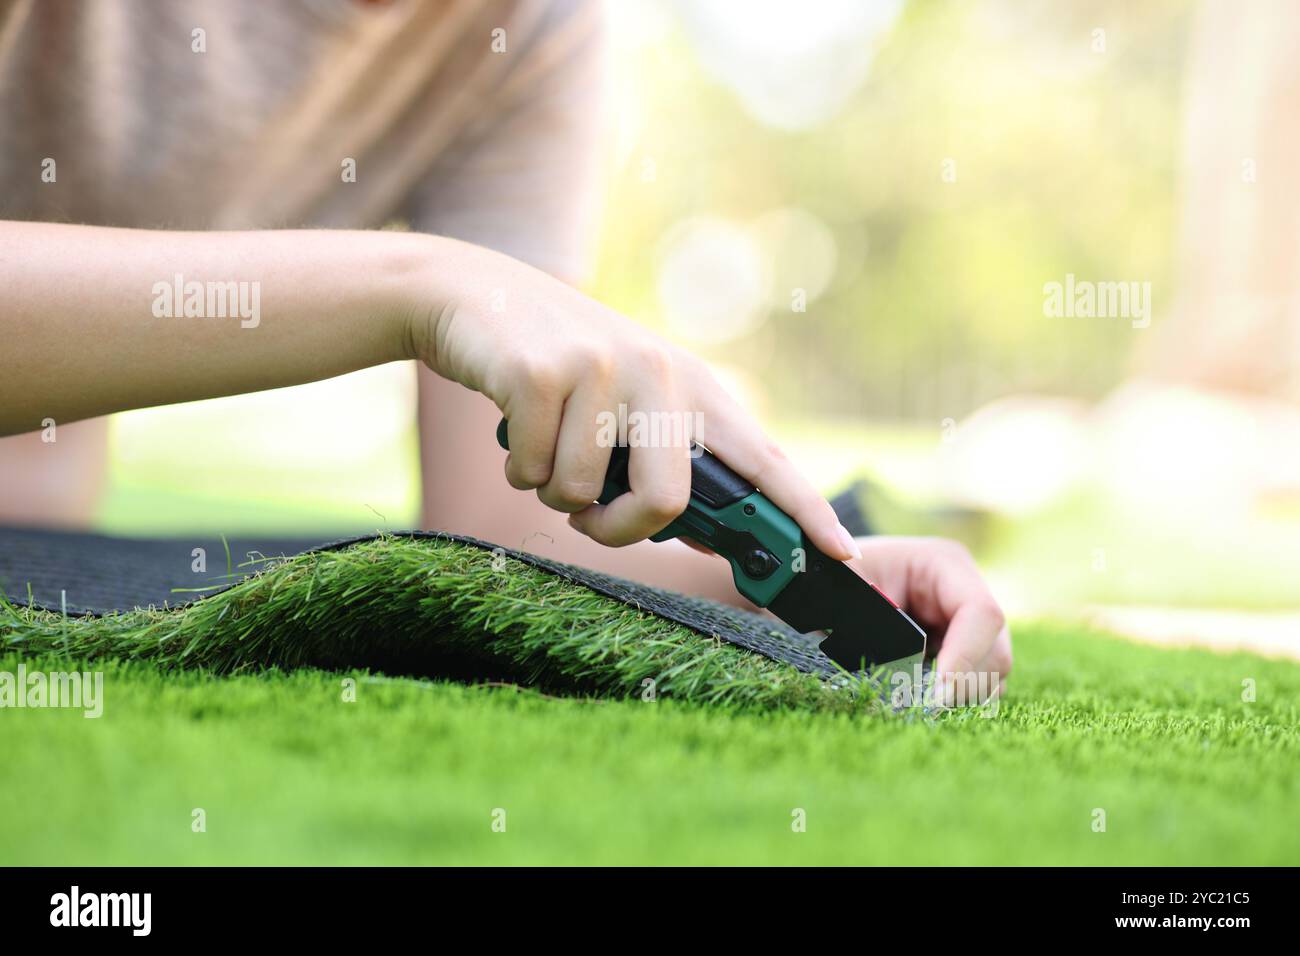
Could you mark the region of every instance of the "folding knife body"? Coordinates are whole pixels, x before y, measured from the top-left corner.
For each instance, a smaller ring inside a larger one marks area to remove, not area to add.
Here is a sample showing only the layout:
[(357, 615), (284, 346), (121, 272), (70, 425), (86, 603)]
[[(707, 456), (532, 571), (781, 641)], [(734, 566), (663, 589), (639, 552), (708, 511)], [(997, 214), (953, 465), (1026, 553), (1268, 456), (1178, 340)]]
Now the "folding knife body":
[[(926, 633), (881, 592), (839, 560), (829, 558), (812, 545), (796, 523), (762, 493), (701, 446), (693, 447), (691, 499), (686, 510), (650, 540), (660, 541), (686, 536), (729, 560), (736, 589), (755, 605), (766, 608), (801, 634), (825, 633), (818, 646), (830, 659), (850, 671), (870, 670), (919, 660), (925, 649)], [(606, 504), (628, 491), (628, 447), (614, 447), (599, 502)], [(499, 444), (507, 449), (506, 422), (503, 418), (496, 433)]]

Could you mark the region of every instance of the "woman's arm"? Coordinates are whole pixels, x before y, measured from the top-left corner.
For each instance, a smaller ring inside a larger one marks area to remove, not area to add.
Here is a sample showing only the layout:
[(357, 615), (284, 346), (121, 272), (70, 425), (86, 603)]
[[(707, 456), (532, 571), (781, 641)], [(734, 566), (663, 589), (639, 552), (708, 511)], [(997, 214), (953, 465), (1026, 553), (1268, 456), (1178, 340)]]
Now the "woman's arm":
[(38, 430), (46, 417), (61, 423), (126, 409), (240, 393), (316, 380), (412, 356), (403, 307), (413, 275), (428, 267), (426, 238), (386, 232), (282, 231), (234, 233), (166, 232), (38, 223), (0, 222), (0, 331), (4, 368), (0, 378), (0, 435)]

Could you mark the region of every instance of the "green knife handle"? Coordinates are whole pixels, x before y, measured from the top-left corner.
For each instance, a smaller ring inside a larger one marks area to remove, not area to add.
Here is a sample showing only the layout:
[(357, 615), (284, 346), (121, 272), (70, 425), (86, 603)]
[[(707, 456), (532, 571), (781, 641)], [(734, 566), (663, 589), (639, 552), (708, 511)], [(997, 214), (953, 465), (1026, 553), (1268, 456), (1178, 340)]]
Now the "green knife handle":
[[(659, 543), (680, 536), (687, 537), (725, 557), (731, 565), (736, 589), (757, 606), (766, 607), (794, 577), (797, 557), (809, 552), (799, 525), (757, 489), (702, 447), (692, 446), (692, 479), (691, 496), (686, 510), (650, 539)], [(599, 503), (606, 504), (629, 490), (627, 446), (614, 447)], [(508, 451), (507, 421), (503, 418), (497, 429), (497, 442)]]

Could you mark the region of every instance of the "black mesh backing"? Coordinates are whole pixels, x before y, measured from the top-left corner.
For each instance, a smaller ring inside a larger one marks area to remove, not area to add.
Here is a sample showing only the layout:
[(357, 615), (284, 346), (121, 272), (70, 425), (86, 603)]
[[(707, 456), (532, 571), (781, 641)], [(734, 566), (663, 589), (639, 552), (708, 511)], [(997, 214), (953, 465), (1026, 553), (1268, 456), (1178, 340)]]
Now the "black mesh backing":
[[(14, 603), (35, 605), (57, 611), (65, 607), (70, 614), (96, 614), (144, 606), (183, 605), (204, 595), (173, 590), (227, 582), (225, 548), (220, 539), (129, 539), (87, 534), (0, 528), (0, 588)], [(508, 556), (622, 602), (808, 672), (830, 675), (837, 671), (811, 641), (775, 619), (701, 599), (659, 589), (507, 548), (499, 549)], [(230, 541), (231, 558), (237, 567), (250, 554), (268, 557), (289, 556), (307, 551), (336, 550), (377, 537), (372, 535), (341, 540), (322, 545), (299, 539), (239, 539)], [(453, 541), (493, 551), (499, 546), (480, 540), (446, 533), (412, 531), (392, 536)], [(198, 546), (206, 549), (207, 575), (193, 573), (191, 551)]]

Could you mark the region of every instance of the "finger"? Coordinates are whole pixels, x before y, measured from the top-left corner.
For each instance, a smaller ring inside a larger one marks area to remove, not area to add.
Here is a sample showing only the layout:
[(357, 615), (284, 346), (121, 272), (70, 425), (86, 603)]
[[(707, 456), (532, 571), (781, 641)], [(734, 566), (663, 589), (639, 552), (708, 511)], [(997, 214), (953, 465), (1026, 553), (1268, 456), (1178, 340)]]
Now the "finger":
[(505, 466), (506, 477), (512, 488), (528, 490), (544, 486), (551, 477), (564, 404), (562, 395), (535, 392), (524, 402), (514, 403), (507, 409), (509, 454)]
[(1009, 627), (1004, 627), (999, 634), (990, 655), (986, 660), (983, 665), (990, 673), (998, 676), (1000, 688), (1004, 691), (1008, 675), (1012, 669), (1013, 658), (1011, 637)]
[(972, 562), (956, 554), (933, 559), (932, 571), (934, 582), (932, 589), (941, 617), (947, 621), (935, 664), (936, 670), (945, 675), (988, 672), (994, 662), (993, 653), (1001, 635), (1007, 628), (1005, 616)]
[[(604, 506), (596, 505), (574, 514), (569, 521), (576, 528), (601, 543), (615, 548), (647, 538), (661, 530), (685, 510), (689, 501), (691, 483), (690, 448), (686, 442), (667, 441), (655, 446), (638, 446), (629, 448), (628, 478), (630, 490)], [(636, 404), (641, 409), (679, 410), (670, 390), (657, 390)]]
[(955, 542), (932, 538), (877, 537), (861, 540), (864, 559), (853, 566), (887, 593), (900, 599), (900, 603), (931, 634), (928, 651), (939, 651), (935, 663), (936, 676), (973, 673), (989, 675), (981, 691), (981, 695), (1003, 684), (1011, 666), (1011, 638), (1001, 609), (967, 549)]
[(982, 661), (972, 662), (957, 656), (945, 660), (942, 649), (934, 669), (937, 681), (935, 699), (947, 706), (967, 706), (986, 702), (1004, 694), (1010, 667), (1010, 630), (1004, 626), (990, 648), (988, 654)]
[(620, 547), (649, 537), (661, 530), (684, 511), (689, 501), (690, 481), (689, 453), (685, 448), (639, 448), (630, 449), (629, 476), (632, 489), (606, 505), (595, 505), (570, 516), (570, 525), (603, 544), (613, 547)]
[(838, 560), (847, 560), (862, 556), (858, 546), (847, 530), (842, 527), (831, 506), (743, 411), (716, 384), (701, 400), (703, 443), (722, 461), (761, 491), (796, 522), (815, 546), (828, 556)]
[(565, 404), (549, 480), (537, 492), (541, 501), (554, 510), (569, 513), (580, 511), (592, 505), (601, 494), (613, 449), (606, 443), (599, 441), (598, 417), (602, 411), (608, 411), (608, 402), (602, 389), (577, 390)]
[(855, 539), (863, 555), (862, 560), (853, 563), (853, 568), (881, 591), (897, 603), (906, 608), (913, 617), (919, 618), (920, 613), (908, 595), (912, 579), (911, 562), (918, 539), (886, 536), (868, 536)]

